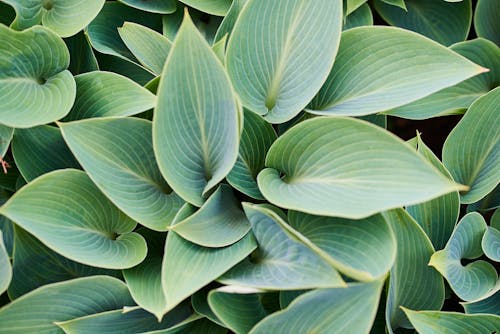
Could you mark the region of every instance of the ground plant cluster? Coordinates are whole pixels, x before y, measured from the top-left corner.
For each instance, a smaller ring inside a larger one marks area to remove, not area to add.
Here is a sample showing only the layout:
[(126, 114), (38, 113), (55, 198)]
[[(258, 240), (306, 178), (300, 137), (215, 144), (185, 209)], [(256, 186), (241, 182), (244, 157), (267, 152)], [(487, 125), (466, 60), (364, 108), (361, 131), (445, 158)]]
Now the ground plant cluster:
[(0, 334), (500, 334), (500, 187), (500, 0), (0, 0)]

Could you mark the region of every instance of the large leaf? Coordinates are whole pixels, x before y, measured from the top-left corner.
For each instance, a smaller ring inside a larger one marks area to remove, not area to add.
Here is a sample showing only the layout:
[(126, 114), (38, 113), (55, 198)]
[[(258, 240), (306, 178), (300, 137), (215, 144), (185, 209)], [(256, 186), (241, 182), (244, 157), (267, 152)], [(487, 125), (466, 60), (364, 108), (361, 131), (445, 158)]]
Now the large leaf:
[(449, 241), (444, 249), (435, 253), (431, 258), (429, 264), (436, 268), (447, 280), (451, 288), (460, 299), (467, 301), (475, 300), (482, 297), (495, 287), (498, 277), (495, 268), (488, 262), (480, 260), (470, 263), (464, 266), (461, 262), (462, 259), (474, 259), (480, 257), (483, 253), (481, 246), (481, 242), (487, 226), (481, 215), (477, 213), (469, 213), (461, 219)]
[(38, 26), (19, 32), (10, 29), (0, 23), (0, 86), (0, 123), (12, 127), (30, 127), (55, 121), (65, 116), (69, 111), (75, 99), (76, 87), (75, 82), (71, 74), (67, 69), (69, 65), (69, 53), (62, 39), (49, 29)]
[(63, 330), (57, 327), (54, 322), (64, 321), (96, 313), (114, 310), (129, 305), (133, 305), (133, 301), (124, 283), (117, 279), (106, 276), (95, 276), (86, 278), (82, 278), (54, 284), (46, 285), (27, 294), (0, 309), (0, 334), (24, 334), (28, 333), (47, 334), (64, 334)]
[(466, 313), (471, 314), (483, 313), (500, 315), (500, 308), (497, 306), (500, 305), (500, 280), (498, 280), (495, 288), (491, 290), (488, 294), (480, 297), (479, 299), (468, 302), (462, 302), (460, 303), (463, 307)]
[(338, 47), (342, 25), (342, 0), (293, 0), (271, 1), (248, 0), (235, 25), (229, 41), (227, 53), (227, 69), (237, 92), (242, 100), (243, 105), (252, 111), (264, 116), (271, 123), (282, 123), (291, 119), (299, 113), (316, 94), (327, 77), (332, 67)]
[(486, 256), (491, 259), (497, 262), (500, 262), (500, 226), (495, 227), (491, 226), (487, 228), (487, 229), (483, 237), (482, 242), (482, 248)]
[(232, 1), (230, 0), (179, 0), (186, 4), (203, 12), (209, 13), (209, 14), (221, 16), (225, 16), (229, 9), (231, 5)]
[(498, 30), (498, 23), (496, 18), (498, 18), (500, 14), (500, 8), (496, 0), (478, 0), (474, 15), (474, 27), (476, 32), (478, 36), (488, 39), (494, 42), (500, 47), (500, 33)]
[(230, 8), (219, 27), (214, 38), (215, 42), (219, 41), (226, 35), (230, 36), (238, 17), (240, 13), (247, 1), (248, 0), (233, 0)]
[(69, 169), (48, 173), (38, 178), (22, 188), (0, 208), (0, 213), (8, 217), (25, 230), (32, 234), (53, 250), (66, 257), (75, 261), (93, 266), (112, 269), (119, 269), (131, 267), (139, 263), (145, 258), (147, 249), (144, 239), (136, 233), (132, 232), (135, 227), (136, 223), (116, 208), (99, 190), (84, 172)]
[(373, 25), (373, 15), (369, 5), (365, 3), (355, 11), (346, 17), (343, 27), (343, 30), (345, 30), (360, 26)]
[(71, 37), (64, 40), (68, 48), (70, 55), (70, 64), (68, 69), (72, 72), (73, 75), (77, 75), (83, 73), (94, 71), (97, 71), (99, 68), (96, 57), (92, 48), (89, 40), (87, 35), (83, 31)]
[[(467, 207), (467, 212), (472, 212), (477, 211), (482, 212), (487, 211), (494, 210), (500, 207), (500, 184), (498, 184), (493, 191), (492, 191), (487, 195), (480, 200), (474, 203), (469, 204)], [(500, 218), (500, 215), (497, 216)]]
[(322, 252), (317, 252), (316, 248), (311, 248), (310, 243), (306, 242), (303, 237), (288, 226), (278, 214), (271, 210), (261, 206), (244, 203), (243, 207), (252, 227), (252, 231), (260, 247), (251, 258), (241, 262), (221, 277), (220, 282), (227, 284), (274, 290), (290, 290), (314, 288), (336, 287), (345, 285), (341, 277)]
[(387, 131), (367, 122), (345, 117), (318, 117), (300, 123), (289, 130), (274, 143), (268, 153), (266, 160), (266, 168), (258, 176), (259, 187), (264, 196), (272, 203), (284, 208), (320, 215), (359, 219), (388, 209), (418, 203), (464, 187), (454, 184), (408, 145)]
[(64, 138), (75, 155), (89, 175), (102, 192), (126, 214), (141, 224), (155, 230), (165, 231), (183, 202), (170, 188), (163, 179), (157, 166), (152, 147), (152, 127), (150, 121), (134, 118), (101, 118), (60, 124)]
[(16, 19), (12, 23), (12, 27), (17, 30), (22, 30), (41, 23), (62, 37), (68, 37), (76, 34), (90, 23), (97, 15), (104, 5), (105, 0), (87, 0), (85, 1), (75, 0), (4, 0), (3, 1), (13, 6), (16, 12)]
[(396, 209), (383, 214), (389, 223), (397, 239), (397, 250), (395, 263), (390, 272), (389, 286), (386, 307), (386, 324), (391, 333), (399, 327), (406, 328), (412, 328), (400, 307), (407, 307), (417, 309), (439, 310), (443, 304), (445, 296), (445, 290), (442, 277), (432, 268), (428, 266), (429, 260), (434, 251), (432, 244), (420, 226), (402, 209)]
[(500, 138), (500, 114), (498, 110), (498, 104), (500, 100), (500, 87), (499, 87), (475, 101), (461, 120), (448, 136), (443, 147), (443, 162), (456, 181), (469, 186), (470, 190), (461, 194), (461, 202), (467, 204), (473, 203), (483, 198), (496, 187), (500, 179)]
[(0, 230), (0, 296), (6, 291), (10, 284), (12, 277), (12, 269), (9, 257), (4, 242), (2, 230)]
[(336, 268), (346, 275), (358, 280), (369, 281), (384, 277), (391, 268), (396, 256), (396, 241), (392, 232), (384, 218), (379, 214), (360, 220), (352, 220), (337, 218), (314, 216), (295, 211), (288, 211), (289, 223), (293, 228), (329, 255)]
[(137, 8), (146, 11), (156, 13), (165, 14), (169, 14), (175, 12), (177, 6), (175, 0), (151, 0), (147, 1), (141, 0), (119, 0), (119, 1), (128, 5), (129, 6)]
[(393, 27), (374, 26), (353, 28), (343, 32), (338, 54), (333, 68), (327, 80), (307, 109), (310, 113), (328, 115), (347, 115), (356, 116), (372, 114), (403, 105), (424, 97), (441, 89), (452, 86), (462, 81), (487, 70), (452, 51), (425, 37), (413, 32)]
[(332, 289), (319, 289), (304, 294), (295, 299), (285, 310), (272, 314), (256, 325), (250, 333), (255, 334), (266, 334), (271, 333), (278, 334), (301, 333), (334, 334), (368, 334), (376, 314), (381, 291), (384, 280), (367, 283), (349, 283), (347, 287)]
[[(160, 170), (169, 184), (183, 199), (197, 206), (202, 205), (209, 191), (217, 185), (231, 170), (237, 158), (241, 124), (243, 115), (240, 107), (233, 93), (229, 79), (222, 65), (197, 29), (187, 13), (168, 57), (158, 89), (158, 101), (153, 120), (153, 143)], [(204, 78), (210, 78), (209, 82)]]

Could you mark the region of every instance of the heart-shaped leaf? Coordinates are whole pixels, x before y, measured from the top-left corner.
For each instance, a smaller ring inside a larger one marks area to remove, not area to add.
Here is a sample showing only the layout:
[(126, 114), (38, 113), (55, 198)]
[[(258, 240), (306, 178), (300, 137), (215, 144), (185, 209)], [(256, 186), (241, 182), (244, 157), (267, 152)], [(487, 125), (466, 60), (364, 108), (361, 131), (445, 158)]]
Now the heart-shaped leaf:
[(121, 2), (129, 6), (145, 11), (156, 13), (165, 14), (169, 14), (175, 12), (177, 7), (175, 0), (150, 0), (146, 1), (142, 0), (118, 0)]
[(10, 284), (12, 277), (12, 269), (9, 257), (4, 242), (2, 230), (0, 230), (0, 295), (6, 291)]
[(500, 34), (497, 28), (497, 19), (500, 15), (500, 9), (496, 1), (497, 0), (478, 0), (474, 15), (474, 27), (476, 32), (478, 36), (488, 39), (500, 46)]
[(232, 1), (230, 0), (179, 0), (182, 2), (189, 6), (190, 6), (199, 10), (213, 15), (225, 16), (229, 9), (231, 5)]

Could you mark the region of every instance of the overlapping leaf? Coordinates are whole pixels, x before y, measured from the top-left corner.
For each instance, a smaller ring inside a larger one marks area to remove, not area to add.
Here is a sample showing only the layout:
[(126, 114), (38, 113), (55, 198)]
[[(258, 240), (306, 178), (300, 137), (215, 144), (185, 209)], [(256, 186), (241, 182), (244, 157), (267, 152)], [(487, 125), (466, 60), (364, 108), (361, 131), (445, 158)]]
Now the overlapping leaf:
[(123, 3), (135, 8), (146, 11), (156, 13), (165, 14), (169, 14), (175, 12), (177, 6), (175, 0), (151, 0), (147, 1), (141, 0), (119, 0)]
[(179, 0), (187, 5), (188, 5), (201, 11), (214, 15), (225, 16), (229, 9), (231, 5), (232, 1), (230, 0)]
[(345, 21), (343, 26), (343, 30), (345, 30), (361, 26), (369, 25), (373, 25), (373, 15), (369, 5), (365, 3), (352, 13), (345, 18)]
[(12, 277), (12, 269), (9, 257), (4, 242), (2, 230), (0, 230), (0, 295), (4, 293), (7, 289), (10, 284)]
[(217, 30), (214, 41), (219, 41), (226, 35), (230, 36), (238, 17), (240, 13), (247, 1), (248, 0), (233, 0), (231, 6), (220, 25)]
[(476, 32), (478, 36), (488, 39), (500, 46), (500, 33), (498, 30), (496, 18), (500, 15), (500, 8), (495, 0), (478, 0), (474, 16), (474, 27)]

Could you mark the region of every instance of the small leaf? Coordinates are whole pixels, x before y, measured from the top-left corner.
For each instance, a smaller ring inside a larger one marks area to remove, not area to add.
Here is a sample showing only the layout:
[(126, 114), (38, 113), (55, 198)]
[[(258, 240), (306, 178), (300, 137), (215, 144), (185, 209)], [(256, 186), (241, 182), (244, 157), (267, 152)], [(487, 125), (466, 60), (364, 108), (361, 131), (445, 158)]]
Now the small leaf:
[(142, 0), (118, 0), (127, 5), (144, 11), (163, 14), (168, 14), (172, 13), (176, 11), (176, 0), (150, 0), (146, 1)]
[(179, 0), (189, 6), (212, 15), (225, 16), (229, 9), (231, 5), (232, 1), (230, 0)]
[(2, 230), (0, 230), (0, 296), (6, 291), (10, 284), (12, 277), (12, 269), (9, 257), (4, 242)]
[(495, 0), (478, 0), (474, 15), (474, 27), (476, 32), (478, 36), (488, 39), (500, 46), (500, 34), (498, 30), (497, 23), (497, 19), (500, 15), (500, 8)]

